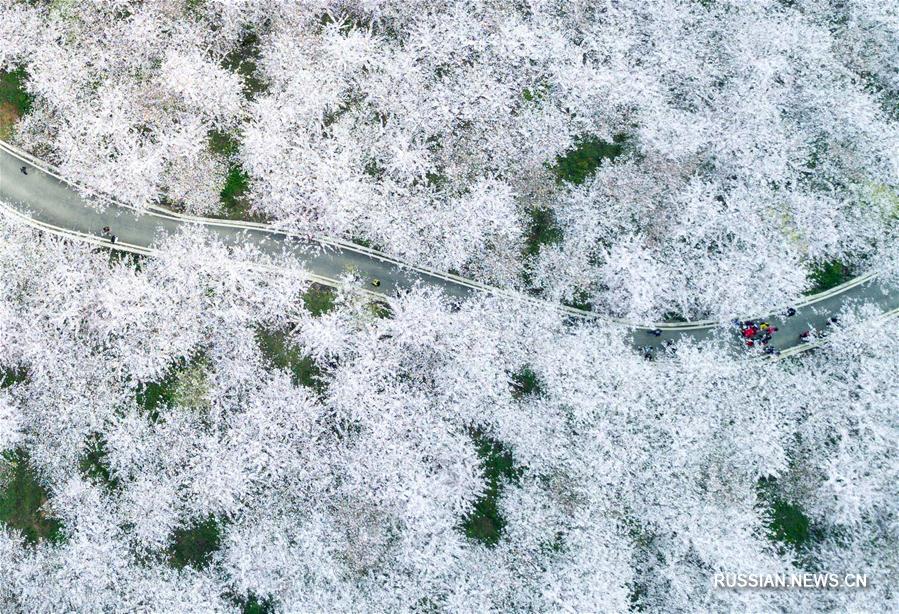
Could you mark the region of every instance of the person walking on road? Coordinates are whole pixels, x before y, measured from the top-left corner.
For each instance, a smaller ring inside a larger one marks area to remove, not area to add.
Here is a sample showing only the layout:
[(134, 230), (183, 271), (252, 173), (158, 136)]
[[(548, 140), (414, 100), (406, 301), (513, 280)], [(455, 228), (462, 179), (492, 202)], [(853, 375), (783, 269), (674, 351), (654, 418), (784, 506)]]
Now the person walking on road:
[(113, 234), (114, 235), (110, 235), (110, 243), (113, 244), (117, 243), (118, 238), (117, 237), (117, 236)]
[(20, 169), (20, 171), (23, 173), (21, 174), (27, 175), (27, 168), (26, 166), (22, 166)]

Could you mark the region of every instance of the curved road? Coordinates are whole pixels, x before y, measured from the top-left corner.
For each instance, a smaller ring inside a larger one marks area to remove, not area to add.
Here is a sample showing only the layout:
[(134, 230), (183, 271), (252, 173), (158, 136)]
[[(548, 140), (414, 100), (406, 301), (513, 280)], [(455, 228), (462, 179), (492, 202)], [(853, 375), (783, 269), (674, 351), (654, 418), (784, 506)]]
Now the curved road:
[[(155, 254), (154, 245), (160, 236), (177, 232), (183, 224), (200, 223), (228, 245), (253, 244), (265, 253), (276, 254), (287, 250), (301, 260), (315, 282), (335, 287), (341, 275), (351, 270), (365, 280), (380, 279), (380, 286), (370, 291), (387, 299), (419, 282), (438, 286), (450, 297), (463, 298), (474, 292), (484, 292), (542, 305), (543, 301), (516, 292), (492, 287), (457, 276), (403, 263), (384, 254), (337, 239), (300, 237), (282, 232), (263, 224), (188, 216), (157, 207), (139, 213), (133, 208), (61, 177), (57, 169), (0, 140), (0, 208), (4, 214), (23, 219), (26, 223), (50, 232), (109, 247), (110, 243), (101, 230), (108, 225), (118, 238), (115, 248), (147, 255)], [(782, 313), (763, 317), (779, 329), (772, 343), (786, 357), (819, 344), (800, 342), (799, 333), (812, 329), (826, 332), (828, 319), (850, 303), (870, 302), (879, 306), (883, 317), (899, 316), (899, 288), (881, 282), (874, 273), (869, 273), (828, 291), (804, 298), (793, 305), (797, 313), (789, 318)], [(674, 323), (636, 324), (617, 320), (633, 329), (632, 339), (635, 346), (656, 348), (663, 343), (688, 337), (698, 340), (712, 337), (723, 324), (712, 320)], [(599, 319), (596, 314), (557, 304), (559, 310), (574, 318)], [(659, 337), (650, 333), (656, 329), (663, 331)]]

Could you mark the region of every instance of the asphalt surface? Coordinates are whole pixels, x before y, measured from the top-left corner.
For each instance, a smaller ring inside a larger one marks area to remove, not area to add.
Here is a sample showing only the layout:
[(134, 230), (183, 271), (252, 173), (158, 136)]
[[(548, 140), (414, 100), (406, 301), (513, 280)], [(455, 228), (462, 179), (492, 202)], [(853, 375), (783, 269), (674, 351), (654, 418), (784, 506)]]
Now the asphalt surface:
[[(439, 286), (449, 297), (462, 299), (474, 292), (484, 292), (538, 304), (540, 300), (519, 293), (488, 286), (456, 276), (402, 263), (384, 254), (335, 239), (293, 237), (261, 224), (185, 216), (158, 207), (141, 213), (102, 195), (89, 196), (58, 175), (57, 170), (0, 140), (0, 211), (44, 230), (107, 246), (151, 255), (162, 236), (179, 232), (185, 224), (200, 223), (226, 244), (237, 246), (251, 244), (268, 254), (288, 253), (301, 260), (316, 282), (335, 286), (342, 275), (352, 273), (363, 280), (370, 291), (389, 299), (417, 284)], [(882, 283), (875, 274), (869, 274), (818, 295), (796, 299), (794, 316), (785, 316), (787, 305), (775, 313), (753, 317), (779, 329), (769, 344), (785, 356), (816, 345), (800, 338), (800, 333), (810, 330), (826, 332), (830, 328), (829, 320), (849, 304), (875, 303), (883, 314), (893, 315), (899, 308), (899, 288)], [(701, 321), (697, 322), (633, 323), (621, 322), (631, 327), (633, 344), (638, 348), (651, 348), (654, 353), (663, 345), (689, 338), (698, 341), (711, 338), (732, 323)], [(595, 314), (560, 305), (558, 309), (574, 318), (599, 319)], [(108, 226), (118, 241), (113, 246), (102, 230)], [(734, 344), (741, 343), (734, 328)]]

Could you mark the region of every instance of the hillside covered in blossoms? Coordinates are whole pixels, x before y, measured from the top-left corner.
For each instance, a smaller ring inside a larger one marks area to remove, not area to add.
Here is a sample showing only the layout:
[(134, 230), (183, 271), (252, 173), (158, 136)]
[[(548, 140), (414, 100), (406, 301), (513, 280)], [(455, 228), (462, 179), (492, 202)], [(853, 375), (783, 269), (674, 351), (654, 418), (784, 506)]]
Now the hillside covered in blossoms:
[[(899, 609), (899, 324), (895, 308), (899, 286), (899, 6), (877, 0), (432, 1), (428, 0), (0, 0), (0, 141), (7, 144), (0, 184), (0, 612), (885, 612)], [(396, 292), (391, 272), (374, 278), (348, 265), (333, 279), (319, 269), (331, 251), (283, 252), (220, 229), (242, 228), (359, 249), (360, 257), (429, 271), (467, 289), (463, 297), (422, 281)], [(70, 215), (39, 186), (55, 177), (111, 221), (86, 230), (51, 226), (15, 193)], [(767, 589), (715, 586), (715, 575), (792, 576), (866, 577), (867, 587)], [(152, 236), (152, 248), (138, 248), (120, 211), (178, 220), (178, 230)]]

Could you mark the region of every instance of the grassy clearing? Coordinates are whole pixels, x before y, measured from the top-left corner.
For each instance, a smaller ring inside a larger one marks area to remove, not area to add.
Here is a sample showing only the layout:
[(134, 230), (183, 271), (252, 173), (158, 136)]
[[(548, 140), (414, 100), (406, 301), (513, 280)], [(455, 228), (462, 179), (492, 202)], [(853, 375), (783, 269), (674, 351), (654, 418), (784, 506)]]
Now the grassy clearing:
[(44, 510), (48, 499), (48, 492), (40, 482), (36, 473), (31, 465), (27, 453), (20, 449), (15, 451), (4, 452), (0, 458), (0, 521), (23, 534), (27, 542), (33, 544), (46, 540), (54, 542), (61, 540), (61, 523), (56, 519), (47, 515)]
[(232, 599), (243, 614), (271, 614), (275, 612), (274, 602), (270, 598), (266, 599), (261, 599), (252, 593), (246, 597)]
[(570, 307), (586, 311), (593, 311), (593, 306), (590, 300), (590, 294), (586, 291), (582, 289), (576, 289), (573, 298), (570, 300), (563, 301), (564, 304)]
[(540, 395), (542, 391), (539, 379), (529, 366), (526, 366), (511, 375), (512, 387), (512, 394), (514, 398), (519, 399), (532, 395)]
[(215, 153), (221, 155), (229, 160), (236, 156), (239, 150), (239, 142), (236, 135), (218, 131), (210, 131), (208, 135), (209, 145), (210, 150)]
[(480, 433), (473, 434), (478, 453), (481, 459), (485, 479), (487, 483), (487, 489), (475, 505), (475, 509), (464, 519), (462, 526), (467, 536), (489, 547), (495, 546), (500, 539), (505, 522), (497, 506), (498, 500), (505, 481), (516, 482), (524, 470), (515, 466), (512, 454), (503, 444)]
[(172, 406), (181, 405), (201, 410), (204, 406), (205, 392), (204, 384), (205, 380), (206, 359), (202, 352), (198, 353), (188, 360), (181, 359), (174, 364), (159, 381), (142, 383), (138, 388), (136, 398), (137, 403), (152, 422), (157, 422), (159, 418), (159, 409), (163, 406)]
[(209, 147), (212, 152), (225, 158), (228, 163), (228, 172), (223, 186), (219, 196), (221, 209), (220, 216), (226, 219), (253, 221), (264, 221), (263, 217), (250, 213), (251, 204), (247, 195), (250, 183), (250, 177), (243, 169), (238, 161), (239, 143), (237, 135), (212, 131), (209, 134)]
[(769, 525), (769, 534), (771, 539), (776, 542), (794, 547), (800, 547), (806, 544), (810, 538), (809, 520), (799, 507), (782, 500), (775, 498), (771, 506), (771, 521)]
[(152, 422), (158, 422), (159, 418), (159, 409), (164, 406), (170, 406), (174, 405), (175, 391), (177, 380), (176, 376), (178, 368), (183, 368), (183, 366), (177, 366), (168, 372), (164, 378), (158, 381), (144, 383), (138, 389), (136, 400), (139, 405)]
[(804, 568), (812, 567), (813, 563), (808, 556), (809, 547), (823, 538), (823, 531), (818, 527), (814, 525), (799, 506), (786, 500), (779, 491), (776, 479), (761, 479), (758, 484), (759, 498), (767, 509), (769, 517), (767, 526), (769, 539), (777, 545), (779, 551), (783, 554), (790, 552), (796, 556), (796, 564)]
[(580, 185), (593, 173), (604, 160), (612, 160), (623, 154), (626, 135), (620, 134), (614, 136), (612, 142), (607, 142), (594, 137), (583, 137), (578, 140), (575, 147), (562, 156), (558, 157), (552, 170), (558, 181)]
[(313, 284), (303, 297), (304, 306), (313, 316), (317, 317), (329, 312), (335, 308), (336, 293), (334, 289), (317, 284)]
[(531, 289), (532, 293), (539, 294), (543, 289), (535, 288), (532, 275), (534, 262), (543, 247), (557, 245), (563, 241), (563, 231), (557, 222), (553, 210), (548, 208), (533, 208), (527, 211), (528, 220), (523, 253), (524, 265), (521, 275), (524, 286)]
[(26, 380), (28, 374), (26, 369), (22, 368), (5, 368), (0, 370), (0, 389), (6, 388), (22, 382)]
[(220, 194), (220, 201), (223, 215), (228, 219), (245, 220), (252, 218), (250, 211), (250, 203), (246, 195), (249, 188), (249, 177), (238, 164), (231, 164), (224, 185)]
[(241, 76), (244, 83), (243, 93), (248, 100), (253, 100), (259, 95), (266, 91), (267, 85), (259, 73), (258, 65), (261, 55), (260, 41), (257, 33), (252, 30), (247, 30), (243, 34), (238, 45), (228, 54), (224, 58), (222, 62), (223, 67)]
[(11, 71), (0, 71), (0, 139), (8, 140), (12, 135), (15, 124), (19, 118), (28, 113), (31, 108), (33, 97), (27, 93), (24, 84), (27, 75), (23, 66)]
[(303, 354), (299, 348), (289, 342), (285, 332), (261, 329), (257, 333), (257, 341), (263, 355), (274, 367), (290, 371), (294, 385), (307, 387), (312, 389), (320, 395), (324, 394), (325, 384), (321, 376), (321, 370), (312, 358)]
[(204, 520), (190, 526), (177, 529), (173, 532), (172, 540), (167, 551), (169, 563), (174, 567), (179, 569), (189, 566), (199, 570), (204, 568), (208, 565), (211, 554), (220, 548), (222, 523), (212, 515)]
[(382, 319), (388, 319), (392, 317), (393, 313), (392, 309), (386, 302), (376, 301), (372, 301), (367, 306), (369, 311), (375, 318)]
[(7, 102), (0, 102), (0, 139), (9, 141), (13, 134), (15, 125), (21, 115), (13, 105)]
[[(294, 385), (311, 388), (320, 396), (324, 394), (326, 386), (321, 370), (312, 358), (304, 354), (300, 348), (290, 342), (285, 331), (260, 328), (256, 336), (260, 350), (265, 358), (273, 367), (289, 371)], [(331, 288), (316, 284), (313, 284), (303, 297), (304, 307), (316, 318), (335, 309), (336, 292)]]
[(106, 447), (105, 442), (100, 435), (95, 434), (89, 438), (86, 444), (86, 451), (82, 457), (80, 463), (80, 468), (82, 476), (87, 480), (101, 485), (109, 490), (113, 490), (118, 487), (119, 483), (117, 479), (112, 476), (109, 468), (107, 459), (108, 453)]
[(816, 266), (810, 273), (809, 278), (813, 285), (806, 294), (814, 294), (828, 290), (848, 281), (854, 277), (855, 273), (849, 266), (838, 260), (834, 260)]
[(529, 103), (539, 103), (545, 100), (550, 91), (551, 87), (548, 82), (542, 81), (529, 88), (525, 88), (522, 92), (522, 98)]
[[(555, 163), (550, 169), (558, 183), (582, 184), (599, 166), (605, 160), (612, 160), (623, 154), (626, 135), (619, 134), (614, 137), (611, 143), (592, 137), (583, 137), (577, 140), (574, 148), (556, 159)], [(526, 212), (528, 217), (524, 253), (525, 259), (533, 259), (540, 251), (542, 247), (559, 244), (563, 238), (563, 232), (551, 208), (534, 207)], [(537, 97), (536, 93), (526, 90), (523, 96), (530, 101)], [(525, 283), (530, 285), (530, 275), (525, 272)]]
[(108, 250), (111, 263), (120, 263), (128, 268), (132, 268), (137, 271), (141, 271), (145, 257), (143, 255), (116, 249), (104, 248)]
[(563, 236), (562, 230), (557, 223), (553, 210), (546, 208), (535, 208), (528, 211), (528, 223), (525, 248), (525, 256), (530, 257), (536, 256), (542, 247), (561, 243)]

